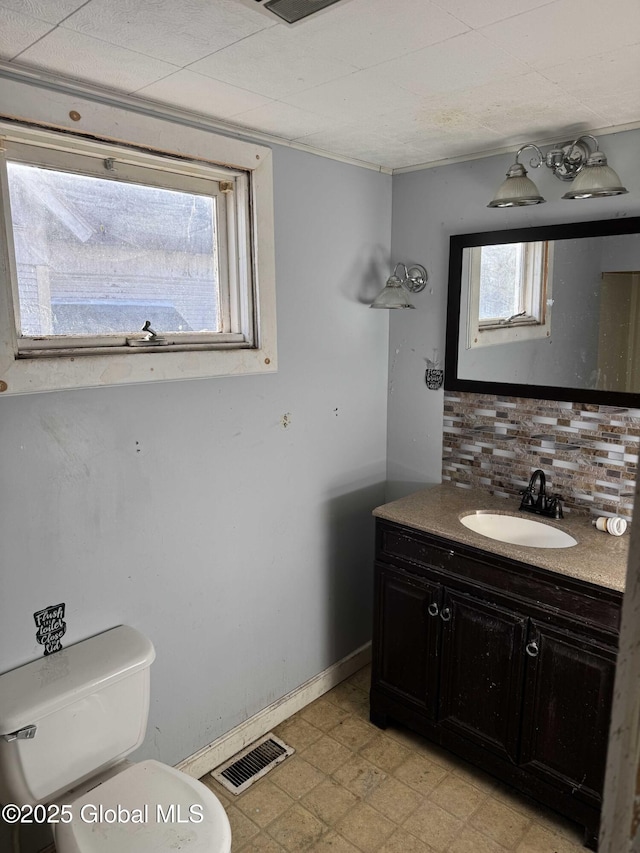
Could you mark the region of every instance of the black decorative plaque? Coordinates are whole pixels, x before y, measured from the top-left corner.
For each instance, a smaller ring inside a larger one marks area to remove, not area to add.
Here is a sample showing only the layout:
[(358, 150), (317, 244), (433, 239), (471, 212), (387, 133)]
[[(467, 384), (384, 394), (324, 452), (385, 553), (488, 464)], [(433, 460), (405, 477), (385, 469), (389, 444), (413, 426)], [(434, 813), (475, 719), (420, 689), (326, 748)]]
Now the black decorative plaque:
[(66, 623), (64, 622), (65, 610), (65, 603), (50, 606), (34, 613), (34, 618), (37, 628), (36, 638), (37, 642), (45, 647), (44, 656), (49, 655), (62, 649), (61, 640), (66, 631)]
[(442, 387), (444, 378), (444, 370), (441, 368), (427, 368), (425, 374), (425, 379), (428, 389), (433, 390), (437, 390)]

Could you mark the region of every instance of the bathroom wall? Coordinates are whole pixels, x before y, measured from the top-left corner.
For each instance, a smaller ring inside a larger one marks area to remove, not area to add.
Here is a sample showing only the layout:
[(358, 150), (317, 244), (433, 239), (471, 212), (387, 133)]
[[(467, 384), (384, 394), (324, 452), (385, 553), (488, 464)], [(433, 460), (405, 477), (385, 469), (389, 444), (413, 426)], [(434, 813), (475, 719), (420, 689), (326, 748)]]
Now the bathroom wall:
[(548, 492), (561, 494), (566, 511), (631, 517), (640, 447), (640, 410), (566, 402), (548, 401), (461, 392), (446, 392), (444, 399), (444, 437), (442, 479), (461, 487), (480, 487), (498, 496), (520, 500), (519, 493), (527, 484), (534, 468), (545, 470)]
[[(546, 169), (532, 170), (532, 175), (547, 202), (541, 205), (512, 209), (487, 209), (487, 205), (514, 158), (512, 153), (394, 175), (393, 183), (392, 260), (424, 263), (429, 274), (429, 287), (413, 299), (416, 311), (393, 311), (390, 321), (388, 436), (388, 496), (395, 499), (428, 484), (440, 483), (442, 473), (443, 437), (444, 390), (427, 390), (424, 377), (428, 359), (444, 361), (449, 238), (453, 234), (640, 215), (640, 173), (636, 166), (640, 132), (636, 131), (600, 136), (601, 147), (629, 190), (629, 195), (597, 200), (562, 201), (565, 186)], [(536, 468), (541, 457), (522, 446), (523, 458)], [(610, 419), (616, 421), (616, 413), (603, 411), (602, 429)], [(576, 128), (557, 133), (556, 141), (571, 137)], [(526, 140), (514, 140), (513, 151), (522, 143)], [(610, 441), (620, 444), (617, 436)]]
[[(274, 145), (275, 225), (279, 370), (276, 374), (122, 386), (0, 398), (0, 468), (2, 510), (0, 514), (0, 673), (41, 656), (33, 613), (51, 604), (66, 603), (64, 646), (125, 622), (152, 638), (158, 655), (152, 669), (152, 704), (147, 739), (139, 755), (175, 764), (370, 640), (373, 529), (370, 511), (385, 500), (388, 314), (367, 309), (388, 272), (391, 213), (391, 176)], [(137, 113), (112, 108), (114, 134), (125, 139)], [(78, 111), (89, 120), (99, 106), (78, 99)], [(53, 110), (58, 95), (49, 94)]]

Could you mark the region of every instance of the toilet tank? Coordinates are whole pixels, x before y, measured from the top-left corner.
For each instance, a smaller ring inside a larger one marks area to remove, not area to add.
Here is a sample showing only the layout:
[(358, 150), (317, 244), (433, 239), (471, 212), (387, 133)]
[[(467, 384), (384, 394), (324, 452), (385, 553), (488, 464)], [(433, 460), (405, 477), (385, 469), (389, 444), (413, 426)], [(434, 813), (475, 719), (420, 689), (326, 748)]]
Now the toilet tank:
[(149, 673), (155, 654), (152, 643), (134, 628), (120, 626), (0, 675), (0, 803), (32, 804), (52, 800), (94, 775), (123, 759), (141, 744), (145, 735), (149, 706)]

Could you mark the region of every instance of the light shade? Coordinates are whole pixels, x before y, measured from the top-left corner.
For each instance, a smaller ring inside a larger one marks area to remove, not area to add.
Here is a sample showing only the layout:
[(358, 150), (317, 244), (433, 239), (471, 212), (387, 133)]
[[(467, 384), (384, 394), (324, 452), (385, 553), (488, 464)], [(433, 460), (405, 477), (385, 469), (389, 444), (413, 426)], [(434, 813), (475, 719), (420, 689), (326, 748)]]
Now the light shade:
[(522, 164), (516, 162), (508, 170), (506, 180), (501, 184), (492, 200), (487, 206), (491, 208), (523, 206), (544, 203), (545, 199), (540, 194), (538, 189), (532, 180), (527, 177), (527, 173)]
[(567, 199), (578, 199), (604, 197), (625, 194), (629, 191), (622, 185), (619, 176), (607, 163), (605, 155), (600, 151), (595, 151), (588, 159), (585, 165), (575, 178), (569, 190), (562, 198)]
[(388, 279), (384, 288), (369, 307), (374, 308), (387, 309), (406, 308), (416, 308), (408, 300), (406, 291), (402, 285), (401, 279), (394, 274)]

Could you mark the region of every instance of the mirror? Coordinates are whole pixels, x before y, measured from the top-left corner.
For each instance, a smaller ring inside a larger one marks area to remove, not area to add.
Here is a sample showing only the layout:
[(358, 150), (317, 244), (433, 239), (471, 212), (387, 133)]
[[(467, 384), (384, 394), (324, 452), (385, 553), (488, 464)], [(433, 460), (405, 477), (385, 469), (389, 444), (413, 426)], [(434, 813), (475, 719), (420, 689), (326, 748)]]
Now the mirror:
[(445, 377), (445, 389), (555, 400), (560, 400), (640, 407), (640, 217), (451, 236), (450, 250)]

